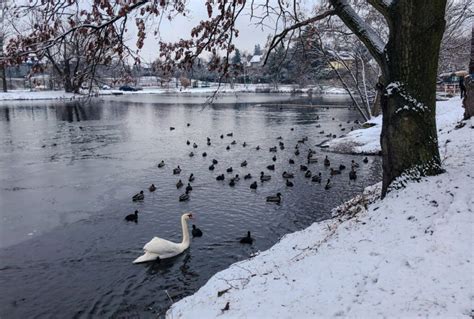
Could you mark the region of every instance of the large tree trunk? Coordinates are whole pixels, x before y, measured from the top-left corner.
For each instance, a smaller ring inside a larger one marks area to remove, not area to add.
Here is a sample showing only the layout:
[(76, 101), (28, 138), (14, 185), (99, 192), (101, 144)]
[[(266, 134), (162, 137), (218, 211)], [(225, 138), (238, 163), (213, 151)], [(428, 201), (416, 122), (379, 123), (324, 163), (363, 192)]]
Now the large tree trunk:
[(387, 64), (383, 74), (385, 90), (381, 103), (383, 115), (383, 122), (381, 140), (383, 159), (383, 185), (382, 196), (386, 194), (389, 189), (403, 186), (405, 180), (425, 176), (438, 174), (442, 171), (438, 147), (437, 133), (435, 117), (436, 101), (436, 76), (440, 44), (443, 35), (445, 24), (444, 16), (445, 12), (446, 0), (403, 0), (395, 2), (393, 7), (390, 11), (391, 25), (390, 37), (386, 48)]

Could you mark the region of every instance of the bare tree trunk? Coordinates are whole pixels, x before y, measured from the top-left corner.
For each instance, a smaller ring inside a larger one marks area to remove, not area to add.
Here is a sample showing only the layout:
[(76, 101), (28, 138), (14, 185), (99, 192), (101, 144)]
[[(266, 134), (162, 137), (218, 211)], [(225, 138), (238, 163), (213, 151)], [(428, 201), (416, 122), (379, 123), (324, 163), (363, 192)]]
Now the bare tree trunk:
[(395, 2), (390, 14), (392, 28), (386, 50), (388, 58), (387, 65), (384, 76), (385, 93), (382, 97), (381, 103), (383, 114), (383, 122), (381, 140), (383, 159), (383, 196), (390, 187), (396, 188), (404, 185), (404, 179), (416, 179), (420, 176), (436, 175), (442, 172), (438, 144), (435, 114), (436, 102), (436, 77), (440, 44), (443, 35), (445, 24), (444, 16), (446, 0), (407, 0)]

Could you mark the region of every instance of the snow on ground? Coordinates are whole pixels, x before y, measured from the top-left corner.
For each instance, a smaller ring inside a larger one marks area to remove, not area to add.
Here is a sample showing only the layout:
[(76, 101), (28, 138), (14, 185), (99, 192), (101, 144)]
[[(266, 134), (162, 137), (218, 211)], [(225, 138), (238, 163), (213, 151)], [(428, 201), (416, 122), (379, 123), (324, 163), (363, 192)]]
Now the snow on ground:
[(18, 90), (12, 90), (8, 92), (0, 92), (0, 101), (25, 100), (48, 100), (69, 99), (79, 98), (82, 96), (71, 93), (67, 93), (63, 91), (40, 91)]
[(458, 130), (453, 129), (463, 112), (457, 100), (451, 100), (439, 107), (438, 120), (440, 127), (440, 148), (446, 173), (408, 184), (406, 188), (389, 193), (384, 200), (377, 199), (380, 185), (371, 186), (361, 195), (333, 211), (334, 218), (311, 226), (301, 231), (287, 235), (272, 248), (250, 259), (235, 264), (213, 276), (198, 292), (174, 304), (167, 313), (167, 318), (286, 318), (353, 317), (366, 318), (393, 317), (468, 318), (474, 314), (473, 243), (474, 172), (473, 121)]
[[(382, 126), (382, 116), (371, 118), (368, 122), (376, 125), (365, 129), (357, 130), (350, 132), (344, 136), (339, 138), (336, 138), (325, 143), (322, 147), (327, 147), (327, 150), (340, 153), (376, 155), (381, 151), (380, 141), (380, 137)], [(463, 109), (461, 107), (462, 102), (460, 98), (453, 98), (446, 101), (437, 102), (437, 129), (443, 129), (462, 118)]]
[[(219, 94), (246, 93), (253, 93), (257, 92), (266, 93), (306, 93), (311, 89), (317, 94), (338, 95), (342, 95), (346, 94), (345, 90), (339, 88), (329, 87), (310, 87), (302, 88), (292, 85), (281, 85), (276, 88), (261, 84), (236, 84), (232, 87), (227, 84), (223, 84), (219, 87), (217, 84), (213, 84), (209, 87), (180, 89), (176, 88), (144, 88), (138, 91), (121, 91), (116, 89), (106, 90), (99, 90), (93, 94), (93, 96), (102, 95), (118, 95), (141, 94), (206, 94), (210, 95), (218, 90)], [(0, 92), (0, 101), (23, 100), (46, 100), (71, 99), (87, 97), (87, 93), (80, 95), (78, 94), (66, 93), (62, 91), (39, 91), (17, 90), (12, 90), (6, 93)]]

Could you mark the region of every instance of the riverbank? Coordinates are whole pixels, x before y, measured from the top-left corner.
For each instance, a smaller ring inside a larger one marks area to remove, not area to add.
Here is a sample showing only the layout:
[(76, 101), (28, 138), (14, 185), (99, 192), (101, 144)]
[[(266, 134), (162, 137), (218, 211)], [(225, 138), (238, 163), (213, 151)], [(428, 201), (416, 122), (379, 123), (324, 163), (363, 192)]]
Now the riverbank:
[[(379, 185), (366, 189), (364, 194), (333, 210), (334, 218), (311, 226), (301, 231), (284, 236), (276, 245), (252, 258), (235, 264), (213, 276), (198, 292), (174, 304), (167, 313), (167, 318), (214, 318), (220, 316), (232, 318), (308, 318), (338, 316), (349, 317), (413, 317), (417, 316), (450, 318), (471, 317), (473, 313), (474, 282), (472, 278), (473, 262), (473, 181), (473, 121), (466, 122), (464, 127), (454, 129), (463, 112), (458, 98), (438, 103), (437, 118), (440, 150), (446, 173), (408, 184), (405, 189), (394, 191), (381, 200), (377, 197)], [(363, 150), (376, 150), (378, 138), (377, 125), (372, 128), (354, 132), (348, 135)], [(334, 146), (339, 140), (332, 140)]]
[[(276, 88), (265, 85), (261, 85), (251, 84), (247, 85), (237, 84), (233, 86), (223, 84), (220, 86), (214, 84), (209, 87), (180, 89), (178, 88), (146, 88), (136, 91), (122, 91), (114, 89), (106, 90), (100, 90), (92, 94), (92, 96), (100, 96), (140, 94), (180, 94), (184, 95), (201, 94), (206, 94), (210, 95), (218, 91), (219, 94), (254, 93), (278, 93), (289, 94), (293, 93), (302, 94), (307, 94), (310, 90), (315, 94), (343, 96), (348, 95), (344, 89), (333, 87), (312, 87), (300, 88), (294, 85), (281, 85)], [(83, 94), (79, 94), (67, 93), (63, 91), (40, 91), (18, 90), (13, 90), (6, 93), (0, 91), (0, 101), (31, 100), (71, 100), (89, 97), (87, 93)]]

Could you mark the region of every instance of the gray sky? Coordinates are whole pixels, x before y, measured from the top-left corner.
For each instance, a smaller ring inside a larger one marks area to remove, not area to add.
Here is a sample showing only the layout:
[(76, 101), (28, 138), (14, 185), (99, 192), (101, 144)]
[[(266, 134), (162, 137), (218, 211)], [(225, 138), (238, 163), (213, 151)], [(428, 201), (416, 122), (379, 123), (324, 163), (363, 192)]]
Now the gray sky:
[[(199, 0), (192, 0), (189, 5), (190, 15), (186, 17), (179, 17), (171, 21), (164, 19), (161, 24), (160, 29), (160, 34), (157, 38), (153, 36), (153, 26), (150, 27), (151, 32), (147, 33), (148, 37), (142, 50), (141, 55), (146, 62), (154, 61), (158, 56), (158, 51), (159, 47), (158, 42), (160, 36), (163, 41), (175, 41), (181, 38), (185, 39), (189, 39), (191, 30), (196, 25), (202, 20), (207, 19), (207, 13), (203, 1)], [(263, 49), (268, 35), (274, 33), (268, 28), (263, 31), (261, 26), (256, 26), (250, 22), (250, 17), (246, 14), (240, 16), (237, 25), (239, 32), (239, 36), (234, 42), (237, 48), (241, 51), (247, 51), (252, 54), (255, 45), (259, 43)], [(134, 33), (130, 27), (130, 37)]]

